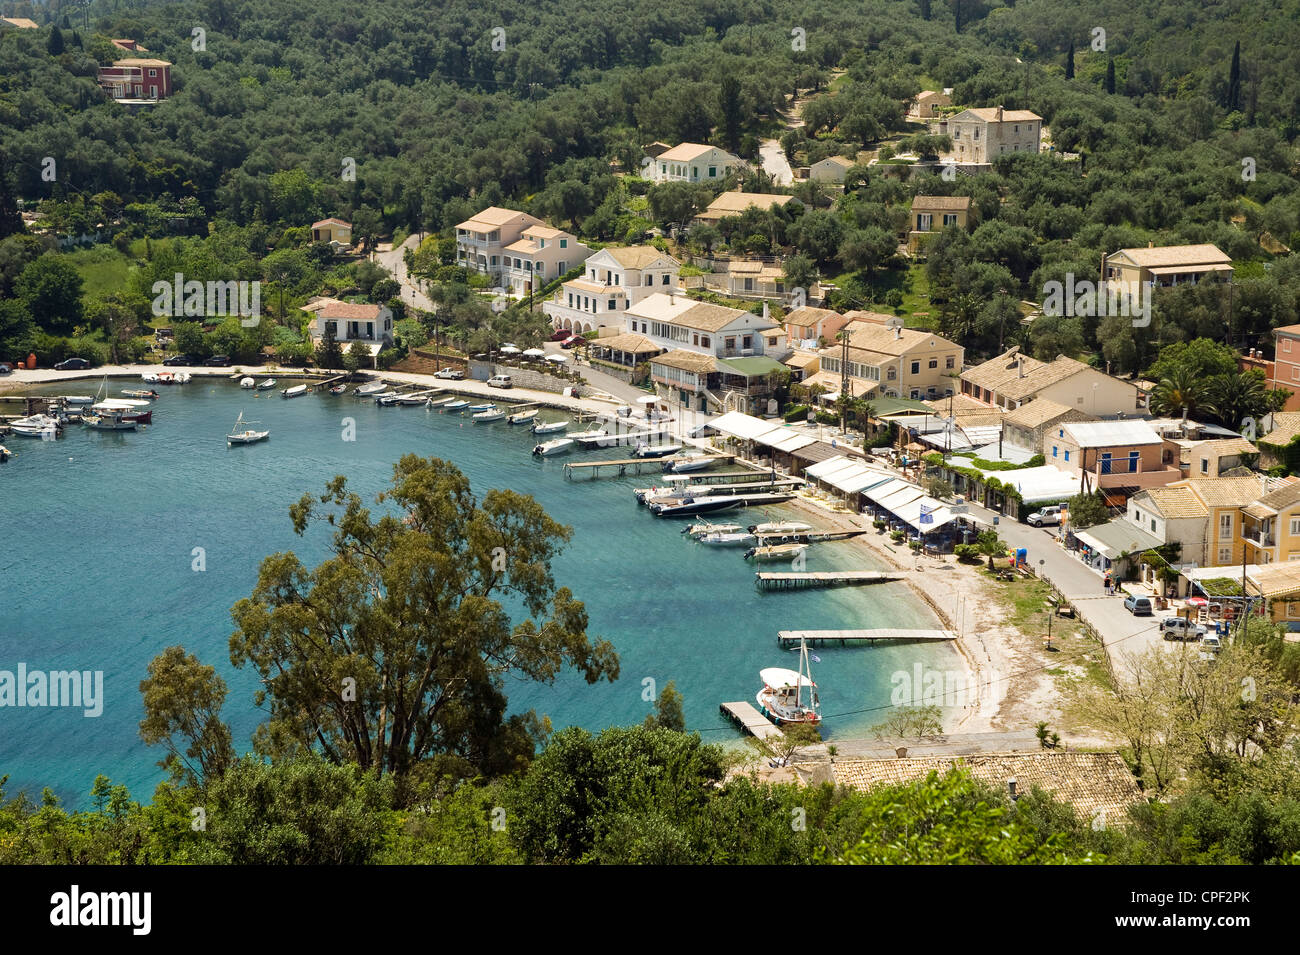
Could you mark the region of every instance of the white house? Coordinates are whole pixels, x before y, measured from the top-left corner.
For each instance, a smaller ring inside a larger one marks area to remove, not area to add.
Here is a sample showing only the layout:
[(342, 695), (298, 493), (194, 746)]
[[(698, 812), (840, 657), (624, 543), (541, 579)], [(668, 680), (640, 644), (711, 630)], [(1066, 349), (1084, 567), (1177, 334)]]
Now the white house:
[(946, 124), (946, 130), (952, 140), (951, 158), (958, 163), (990, 164), (998, 155), (1017, 152), (1037, 153), (1040, 148), (1041, 117), (1029, 110), (1005, 110), (999, 107), (966, 109), (949, 118)]
[(655, 292), (677, 289), (680, 264), (676, 259), (650, 246), (631, 246), (601, 249), (585, 259), (585, 274), (563, 284), (553, 299), (543, 304), (543, 311), (556, 329), (571, 329), (577, 332), (589, 331), (603, 325), (621, 326), (627, 310)]
[(368, 349), (373, 359), (385, 345), (392, 342), (393, 319), (391, 311), (386, 306), (347, 303), (331, 299), (322, 299), (304, 306), (304, 310), (315, 313), (309, 325), (309, 335), (315, 345), (319, 345), (328, 329), (343, 349), (347, 350), (353, 342), (362, 342)]
[(841, 156), (830, 156), (810, 166), (808, 178), (814, 181), (837, 183), (843, 184), (846, 172), (855, 164), (854, 160)]
[(688, 182), (720, 182), (730, 169), (743, 167), (746, 163), (738, 157), (718, 147), (692, 143), (682, 143), (653, 158), (649, 166), (647, 178), (657, 183), (677, 181)]
[(661, 292), (649, 296), (626, 311), (624, 331), (642, 335), (665, 349), (679, 349), (722, 358), (738, 358), (762, 355), (767, 351), (784, 353), (785, 331), (766, 315), (756, 315), (751, 312), (697, 301), (682, 294)]
[(489, 206), (470, 219), (456, 225), (456, 264), (487, 275), (494, 280), (500, 281), (504, 267), (505, 248), (520, 239), (525, 229), (531, 226), (544, 226), (542, 221), (523, 212)]
[(592, 254), (592, 250), (570, 233), (544, 225), (526, 227), (518, 240), (503, 249), (505, 284), (509, 294), (520, 297), (536, 292), (549, 282), (561, 276), (584, 261)]

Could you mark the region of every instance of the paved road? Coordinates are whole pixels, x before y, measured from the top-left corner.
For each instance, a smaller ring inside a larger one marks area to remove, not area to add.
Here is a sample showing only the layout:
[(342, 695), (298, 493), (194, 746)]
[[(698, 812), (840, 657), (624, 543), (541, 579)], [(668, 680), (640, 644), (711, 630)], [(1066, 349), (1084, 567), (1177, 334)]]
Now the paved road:
[(793, 171), (778, 140), (768, 139), (760, 142), (760, 154), (763, 168), (773, 179), (776, 185), (790, 185), (794, 182)]
[(391, 272), (402, 288), (401, 297), (404, 301), (420, 309), (433, 310), (433, 303), (419, 290), (407, 271), (404, 259), (404, 250), (417, 248), (419, 244), (419, 235), (410, 235), (402, 245), (389, 250), (376, 252), (373, 258), (376, 263)]
[[(1054, 585), (1084, 619), (1095, 628), (1111, 654), (1141, 653), (1150, 647), (1164, 645), (1158, 630), (1158, 616), (1136, 618), (1123, 607), (1123, 595), (1109, 596), (1104, 593), (1102, 576), (1066, 551), (1051, 530), (1031, 527), (1000, 516), (997, 529), (1000, 537), (1013, 547), (1027, 549), (1027, 558), (1032, 567)], [(972, 502), (970, 509), (975, 519), (990, 525), (996, 513)]]

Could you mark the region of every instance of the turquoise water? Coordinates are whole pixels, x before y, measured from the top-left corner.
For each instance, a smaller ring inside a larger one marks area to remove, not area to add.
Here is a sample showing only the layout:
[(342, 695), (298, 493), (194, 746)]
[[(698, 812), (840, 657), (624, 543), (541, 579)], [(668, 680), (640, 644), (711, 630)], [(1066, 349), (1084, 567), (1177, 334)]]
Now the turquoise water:
[[(405, 452), (447, 458), (465, 472), (480, 495), (492, 486), (533, 494), (553, 517), (574, 527), (574, 539), (555, 565), (556, 578), (587, 604), (591, 633), (611, 640), (621, 657), (621, 678), (592, 686), (572, 672), (545, 686), (513, 681), (507, 688), (513, 709), (543, 712), (558, 728), (575, 724), (591, 729), (640, 722), (653, 705), (643, 699), (644, 680), (675, 681), (685, 698), (687, 723), (710, 740), (735, 740), (738, 734), (717, 710), (723, 700), (753, 700), (763, 666), (796, 666), (797, 654), (776, 647), (778, 629), (935, 626), (932, 615), (902, 583), (836, 590), (759, 594), (741, 549), (708, 549), (679, 535), (684, 522), (661, 521), (636, 504), (630, 488), (653, 483), (653, 476), (565, 480), (562, 459), (534, 459), (531, 434), (502, 422), (484, 425), (422, 408), (384, 408), (347, 397), (311, 396), (289, 401), (239, 390), (232, 382), (208, 380), (162, 390), (151, 428), (122, 434), (91, 432), (73, 424), (58, 443), (7, 437), (16, 457), (0, 467), (0, 496), (9, 519), (0, 549), (0, 670), (103, 670), (105, 709), (97, 719), (71, 709), (0, 708), (0, 776), (9, 774), (9, 793), (49, 786), (72, 805), (83, 801), (96, 774), (104, 773), (145, 799), (162, 775), (155, 765), (163, 751), (145, 746), (137, 737), (142, 711), (138, 687), (149, 661), (167, 645), (181, 644), (218, 670), (231, 688), (225, 712), (242, 752), (261, 716), (251, 703), (256, 677), (228, 662), (229, 606), (251, 592), (263, 556), (292, 549), (310, 566), (325, 557), (326, 533), (293, 534), (287, 506), (340, 472), (367, 500), (389, 483), (392, 463)], [(827, 738), (861, 735), (886, 714), (861, 711), (889, 703), (890, 673), (914, 664), (956, 667), (954, 650), (943, 647), (900, 646), (869, 648), (818, 648), (814, 674), (821, 688)], [(858, 546), (828, 542), (808, 550), (808, 571), (873, 566)], [(227, 448), (224, 437), (241, 410), (272, 438), (257, 446)], [(791, 516), (790, 510), (744, 511), (743, 523)], [(570, 460), (626, 456), (626, 448), (571, 454)], [(90, 393), (92, 382), (47, 389), (50, 393)], [(356, 441), (342, 441), (344, 416), (356, 421)], [(206, 571), (192, 570), (196, 546), (205, 550)], [(138, 382), (111, 381), (111, 395)]]

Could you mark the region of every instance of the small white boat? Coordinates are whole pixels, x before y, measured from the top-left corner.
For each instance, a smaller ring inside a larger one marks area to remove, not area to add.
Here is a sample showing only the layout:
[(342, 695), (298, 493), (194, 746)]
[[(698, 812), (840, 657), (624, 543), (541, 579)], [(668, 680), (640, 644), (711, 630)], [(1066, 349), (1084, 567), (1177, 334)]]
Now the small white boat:
[(341, 383), (334, 386), (329, 389), (331, 395), (340, 396), (344, 394), (347, 390), (347, 386)]
[(669, 444), (653, 445), (641, 441), (637, 446), (632, 455), (637, 458), (657, 458), (672, 455), (682, 450), (682, 446)]
[(749, 526), (748, 530), (757, 535), (775, 536), (780, 535), (802, 533), (812, 531), (812, 526), (804, 522), (785, 522), (762, 523)]
[(718, 532), (705, 534), (696, 539), (701, 543), (720, 546), (733, 546), (752, 545), (757, 542), (757, 538), (752, 534), (742, 531), (734, 531), (730, 532)]
[(533, 455), (544, 457), (566, 453), (574, 448), (575, 442), (569, 438), (560, 438), (544, 442), (537, 445), (533, 448)]
[(156, 390), (127, 389), (123, 389), (122, 393), (129, 398), (140, 399), (156, 399), (160, 396)]
[(305, 384), (301, 384), (282, 390), (282, 398), (293, 398), (301, 396), (307, 393), (309, 387)]
[(146, 372), (141, 375), (142, 380), (147, 383), (158, 383), (160, 379), (159, 374), (154, 372)]
[(766, 562), (786, 560), (792, 560), (806, 552), (808, 545), (801, 543), (786, 543), (753, 547), (744, 554), (744, 559), (759, 562)]
[(815, 726), (821, 722), (819, 697), (817, 685), (812, 678), (806, 641), (801, 639), (799, 671), (794, 671), (784, 668), (766, 668), (759, 675), (765, 686), (755, 695), (761, 714), (778, 724), (793, 723), (805, 723)]
[(708, 468), (712, 462), (712, 456), (703, 452), (687, 453), (663, 464), (663, 473), (678, 474), (703, 470)]
[(556, 421), (554, 422), (535, 422), (530, 429), (533, 434), (544, 434), (564, 432), (570, 423), (566, 421)]
[(416, 394), (414, 395), (408, 394), (399, 396), (398, 403), (404, 406), (413, 406), (427, 404), (428, 396), (424, 394)]
[(254, 389), (256, 386), (256, 380), (252, 377), (242, 377), (239, 383), (241, 389), (250, 390)]
[(265, 440), (269, 437), (270, 431), (259, 431), (242, 427), (246, 423), (241, 412), (231, 432), (227, 436), (228, 446), (250, 444)]
[(731, 533), (745, 530), (742, 525), (733, 523), (723, 523), (717, 524), (705, 521), (699, 523), (691, 524), (682, 529), (682, 533), (698, 539), (706, 535), (716, 533)]
[(454, 396), (446, 396), (442, 397), (431, 397), (427, 399), (426, 406), (432, 408), (445, 406), (456, 400)]
[(507, 421), (509, 425), (521, 425), (530, 424), (535, 418), (540, 410), (535, 408), (514, 413), (508, 416)]
[(480, 412), (496, 410), (496, 406), (494, 403), (489, 402), (470, 405), (468, 410), (472, 412)]
[(114, 413), (106, 412), (102, 414), (88, 414), (82, 416), (82, 423), (93, 430), (108, 431), (120, 431), (135, 430), (138, 422), (133, 418), (129, 418), (121, 413)]
[(388, 386), (385, 382), (374, 382), (359, 386), (354, 392), (357, 396), (364, 397), (371, 396), (382, 393), (387, 390)]
[(502, 420), (506, 417), (505, 412), (494, 408), (491, 410), (487, 410), (476, 413), (472, 415), (473, 420), (477, 422), (484, 423), (493, 422)]
[(71, 406), (91, 405), (95, 400), (94, 396), (76, 395), (61, 396), (65, 404)]
[(454, 400), (443, 406), (443, 410), (462, 410), (468, 407), (470, 403), (466, 400)]
[(269, 390), (275, 388), (277, 380), (273, 378), (270, 378), (263, 381), (257, 386), (258, 390)]
[(375, 396), (376, 403), (386, 407), (398, 404), (402, 396), (396, 392), (385, 392)]
[(46, 438), (53, 438), (58, 436), (62, 430), (60, 423), (56, 418), (47, 415), (39, 414), (11, 421), (9, 427), (13, 433), (23, 437)]
[(576, 433), (569, 433), (568, 437), (576, 441), (596, 441), (609, 437), (608, 432), (602, 429), (595, 429)]

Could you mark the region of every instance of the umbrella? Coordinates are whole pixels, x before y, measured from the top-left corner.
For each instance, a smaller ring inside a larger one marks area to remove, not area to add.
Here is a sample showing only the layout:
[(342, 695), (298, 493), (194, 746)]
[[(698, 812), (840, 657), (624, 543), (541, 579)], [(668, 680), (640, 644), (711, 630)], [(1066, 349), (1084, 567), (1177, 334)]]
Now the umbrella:
[(531, 348), (523, 351), (522, 355), (529, 357), (544, 357), (545, 353), (543, 349), (537, 348)]
[(507, 344), (502, 346), (498, 349), (501, 353), (510, 354), (520, 353), (520, 349), (516, 346), (509, 344)]
[(1186, 604), (1189, 606), (1198, 607), (1203, 607), (1208, 604), (1208, 600), (1203, 597), (1191, 597), (1186, 600)]
[(656, 396), (647, 395), (637, 398), (638, 403), (646, 405), (651, 405), (657, 403), (660, 399)]
[(546, 356), (545, 360), (558, 363), (565, 363), (569, 361), (569, 356), (562, 354), (552, 354)]

